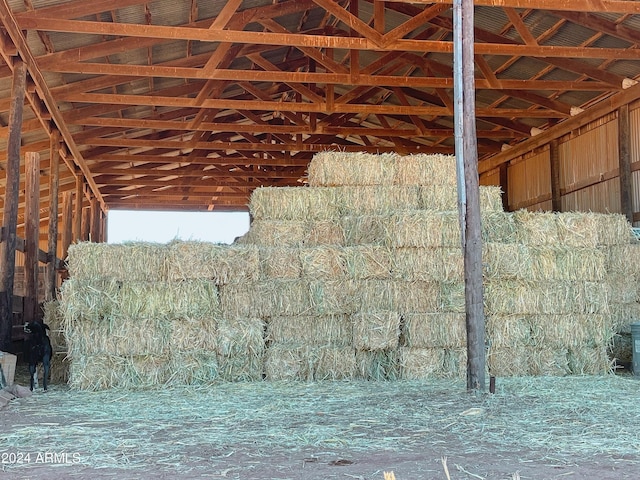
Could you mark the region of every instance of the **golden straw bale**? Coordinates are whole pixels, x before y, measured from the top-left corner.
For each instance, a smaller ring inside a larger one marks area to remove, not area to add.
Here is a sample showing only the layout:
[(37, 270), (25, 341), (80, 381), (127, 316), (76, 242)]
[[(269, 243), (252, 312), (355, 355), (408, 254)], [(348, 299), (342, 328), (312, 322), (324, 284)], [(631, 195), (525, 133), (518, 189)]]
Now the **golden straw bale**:
[(634, 242), (633, 232), (632, 234), (631, 226), (625, 216), (621, 214), (594, 214), (599, 224), (598, 230), (598, 245), (625, 245)]
[(334, 346), (312, 346), (288, 343), (283, 344), (273, 344), (267, 349), (265, 359), (265, 379), (270, 380), (300, 380), (304, 381), (321, 380), (334, 380), (353, 379), (356, 373), (356, 362), (353, 347), (347, 346), (340, 347)]
[(172, 352), (168, 363), (167, 368), (170, 373), (165, 383), (166, 386), (179, 385), (205, 385), (213, 383), (219, 379), (219, 367), (216, 353), (213, 351), (196, 348), (190, 351)]
[(86, 242), (69, 245), (67, 263), (70, 276), (74, 278), (90, 279), (101, 278), (117, 279), (131, 281), (161, 281), (167, 278), (166, 256), (167, 248), (165, 244), (141, 242), (131, 242), (120, 244), (113, 244)]
[(443, 376), (447, 378), (457, 378), (459, 379), (466, 378), (467, 370), (467, 347), (460, 347), (458, 348), (446, 348), (444, 351), (444, 367)]
[(197, 350), (208, 351), (215, 351), (217, 347), (217, 330), (220, 317), (210, 316), (202, 317), (188, 317), (174, 318), (169, 320), (170, 337), (164, 351), (173, 352), (184, 352)]
[(167, 259), (168, 277), (170, 281), (193, 279), (209, 279), (218, 284), (256, 280), (260, 275), (258, 248), (251, 245), (227, 245), (196, 241), (172, 241), (167, 246)]
[(458, 195), (456, 185), (447, 185), (431, 184), (432, 183), (418, 186), (418, 209), (422, 210), (439, 211), (458, 211)]
[(171, 377), (170, 357), (166, 356), (142, 355), (106, 355), (72, 356), (69, 374), (69, 385), (73, 388), (84, 390), (100, 390), (114, 388), (119, 388), (127, 390), (135, 390), (151, 388), (166, 384)]
[(393, 250), (392, 261), (393, 268), (392, 277), (408, 281), (437, 281), (441, 282), (464, 281), (464, 275), (463, 254), (460, 248), (427, 248), (401, 247)]
[(484, 277), (492, 280), (509, 279), (527, 279), (532, 277), (532, 269), (533, 265), (531, 259), (530, 250), (528, 246), (515, 243), (508, 243), (486, 242), (483, 245), (483, 269)]
[(220, 286), (220, 300), (224, 317), (265, 317), (283, 315), (290, 315), (307, 314), (312, 308), (308, 283), (298, 279), (290, 280), (286, 279), (280, 280), (275, 279), (243, 284), (229, 284)]
[(515, 223), (518, 242), (528, 245), (554, 245), (560, 243), (560, 237), (556, 220), (557, 215), (552, 212), (532, 212), (525, 210), (520, 210), (513, 213)]
[(336, 246), (325, 246), (321, 247), (311, 247), (301, 249), (299, 253), (303, 275), (311, 279), (322, 279), (320, 278), (333, 279), (340, 278), (346, 276), (346, 261), (344, 249)]
[(587, 247), (594, 248), (598, 245), (599, 239), (599, 223), (598, 218), (599, 214), (588, 212), (564, 212), (556, 214), (556, 220), (558, 231), (560, 244), (572, 247)]
[(239, 242), (240, 245), (253, 245), (265, 247), (294, 247), (303, 245), (309, 237), (309, 230), (307, 222), (300, 220), (256, 220), (251, 223), (249, 231), (245, 234)]
[(567, 353), (567, 347), (551, 345), (547, 346), (537, 347), (529, 349), (529, 367), (528, 374), (536, 376), (564, 376), (570, 373), (569, 369)]
[(350, 313), (354, 312), (358, 305), (358, 299), (355, 295), (359, 288), (359, 282), (346, 279), (331, 280), (333, 279), (322, 279), (309, 282), (308, 290), (311, 306), (311, 308), (304, 313), (312, 313), (320, 315)]
[(284, 317), (280, 316), (268, 318), (266, 338), (268, 343), (284, 343), (323, 346), (324, 345), (341, 346), (348, 346), (353, 344), (353, 324), (350, 315), (343, 314), (313, 316), (305, 315)]
[(358, 215), (356, 216), (346, 216), (341, 219), (341, 224), (344, 234), (345, 245), (350, 246), (375, 245), (383, 245), (387, 234), (388, 224), (391, 217), (379, 215)]
[(217, 355), (218, 374), (220, 379), (233, 382), (252, 381), (258, 381), (263, 379), (264, 367), (264, 353), (243, 352), (238, 354), (228, 355)]
[(605, 375), (611, 373), (613, 368), (613, 360), (608, 357), (607, 346), (601, 345), (599, 346), (592, 346), (570, 347), (568, 350), (568, 364), (570, 372), (575, 375)]
[(604, 285), (607, 294), (608, 304), (626, 304), (636, 302), (640, 300), (638, 296), (638, 283), (635, 281), (629, 281), (629, 278), (616, 275), (609, 275), (606, 282)]
[(246, 354), (256, 356), (261, 356), (264, 349), (264, 334), (265, 326), (262, 319), (254, 317), (225, 317), (218, 322), (216, 349), (218, 354), (224, 356), (230, 356)]
[(396, 154), (384, 154), (378, 155), (359, 152), (355, 153), (325, 151), (315, 154), (309, 166), (308, 182), (310, 186), (339, 186), (354, 185), (358, 186), (371, 185), (393, 185), (396, 174)]
[(407, 380), (417, 380), (437, 377), (441, 377), (445, 375), (445, 350), (441, 348), (418, 348), (400, 347), (399, 351), (400, 357), (401, 378)]
[(513, 213), (509, 212), (489, 211), (483, 211), (481, 214), (481, 226), (483, 242), (513, 243), (518, 241), (517, 228), (516, 222)]
[(529, 349), (522, 347), (489, 347), (487, 355), (487, 364), (490, 375), (501, 377), (522, 376), (529, 374), (529, 368), (530, 354)]
[(308, 222), (307, 227), (307, 235), (304, 240), (305, 246), (346, 245), (345, 234), (341, 221), (323, 221), (317, 220)]
[(300, 278), (302, 274), (302, 265), (300, 259), (300, 247), (263, 247), (259, 249), (260, 268), (262, 273), (261, 278), (266, 280), (273, 279), (293, 279)]
[(400, 156), (396, 158), (397, 168), (394, 183), (400, 185), (440, 185), (455, 186), (457, 181), (456, 176), (456, 162), (455, 157), (451, 155), (433, 154), (415, 154), (417, 155)]
[(640, 303), (636, 302), (623, 304), (618, 303), (610, 305), (610, 315), (612, 327), (615, 332), (623, 332), (630, 333), (630, 324), (640, 321)]
[(339, 217), (339, 208), (336, 198), (336, 191), (331, 188), (299, 186), (301, 187), (261, 187), (254, 190), (251, 196), (250, 207), (250, 212), (255, 220), (333, 220)]
[(351, 215), (385, 215), (402, 211), (407, 211), (416, 210), (420, 208), (418, 199), (419, 187), (415, 186), (360, 186), (356, 187), (350, 186), (344, 187), (335, 187), (335, 193), (339, 203), (342, 216)]
[(344, 247), (344, 256), (346, 264), (346, 269), (348, 277), (355, 280), (378, 279), (389, 279), (392, 268), (392, 250), (387, 247), (375, 245), (362, 245), (358, 246)]
[(357, 350), (367, 350), (372, 351), (394, 349), (398, 347), (400, 331), (400, 316), (397, 312), (389, 311), (366, 311), (353, 314), (353, 341), (354, 345)]
[(309, 380), (311, 376), (309, 366), (303, 362), (304, 351), (310, 347), (305, 347), (298, 344), (278, 344), (277, 343), (269, 346), (265, 353), (265, 379), (270, 381), (287, 380)]
[(527, 316), (515, 314), (511, 315), (507, 314), (494, 314), (486, 316), (486, 332), (487, 340), (490, 346), (498, 348), (515, 347), (521, 347), (532, 344), (531, 332), (529, 322)]
[(443, 290), (447, 290), (438, 282), (410, 282), (391, 280), (365, 280), (358, 283), (355, 299), (358, 311), (371, 310), (387, 310), (396, 311), (402, 314), (410, 312), (441, 312), (449, 300), (443, 298)]
[(640, 243), (631, 243), (626, 245), (617, 245), (603, 246), (599, 247), (600, 252), (605, 256), (605, 261), (606, 271), (610, 274), (616, 276), (636, 278), (640, 278)]
[(531, 333), (536, 345), (558, 347), (597, 346), (609, 344), (614, 334), (612, 318), (608, 315), (598, 314), (563, 314), (561, 315), (533, 315), (529, 317)]
[(605, 279), (606, 273), (606, 257), (603, 251), (595, 247), (570, 247), (560, 246), (556, 251), (557, 274), (555, 278), (559, 280), (571, 280), (576, 281), (580, 280), (597, 281), (601, 281)]
[(356, 377), (361, 379), (368, 380), (382, 381), (391, 380), (398, 380), (400, 377), (400, 364), (398, 350), (380, 350), (372, 351), (356, 350), (355, 354), (356, 366)]
[(317, 362), (314, 369), (313, 380), (319, 381), (326, 380), (352, 380), (356, 375), (356, 360), (354, 348), (350, 346), (341, 346), (343, 347), (325, 345), (317, 348)]
[(445, 348), (458, 348), (466, 345), (466, 322), (464, 313), (407, 313), (402, 316), (403, 322), (403, 334), (404, 346), (424, 348), (432, 348), (436, 347)]
[(460, 226), (457, 212), (445, 212), (419, 211), (410, 213), (393, 215), (385, 222), (385, 242), (392, 247), (460, 247)]

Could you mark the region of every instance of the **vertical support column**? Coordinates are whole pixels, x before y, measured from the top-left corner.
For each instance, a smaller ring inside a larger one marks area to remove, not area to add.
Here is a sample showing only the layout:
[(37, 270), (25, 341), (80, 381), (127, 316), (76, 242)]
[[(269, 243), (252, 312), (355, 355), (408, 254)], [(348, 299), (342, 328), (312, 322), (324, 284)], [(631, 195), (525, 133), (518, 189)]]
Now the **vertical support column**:
[(509, 190), (508, 167), (508, 163), (502, 163), (499, 168), (500, 185), (503, 191), (502, 196), (502, 205), (505, 212), (509, 211)]
[(81, 235), (80, 235), (79, 241), (90, 241), (90, 236), (91, 216), (90, 218), (91, 211), (91, 207), (86, 207), (82, 209), (81, 219), (82, 223)]
[(0, 350), (10, 351), (13, 320), (13, 298), (17, 221), (20, 185), (20, 154), (21, 132), (26, 81), (26, 66), (20, 59), (16, 59), (13, 65), (13, 75), (8, 130), (5, 198), (3, 218), (3, 240), (0, 244)]
[(64, 191), (62, 198), (62, 220), (63, 222), (61, 244), (61, 257), (64, 261), (67, 257), (69, 245), (72, 243), (73, 233), (73, 192), (69, 191)]
[(58, 130), (53, 129), (50, 139), (50, 164), (49, 187), (49, 213), (48, 250), (45, 280), (45, 300), (48, 301), (56, 299), (57, 273), (57, 251), (59, 190), (60, 134)]
[(618, 109), (618, 139), (619, 161), (619, 171), (620, 191), (621, 211), (627, 218), (631, 224), (633, 220), (632, 184), (631, 165), (630, 125), (629, 105), (625, 104)]
[(84, 197), (83, 188), (83, 177), (81, 173), (76, 173), (75, 194), (74, 222), (73, 231), (73, 241), (77, 242), (82, 240), (82, 209)]
[(39, 236), (40, 214), (39, 210), (40, 196), (40, 183), (39, 179), (40, 169), (40, 160), (38, 152), (27, 152), (25, 156), (25, 277), (25, 289), (24, 322), (28, 323), (40, 320), (38, 313), (38, 269)]
[(558, 140), (556, 138), (550, 142), (550, 164), (551, 180), (552, 208), (553, 212), (562, 212), (561, 198), (560, 177), (560, 167), (559, 144)]
[(90, 210), (90, 216), (91, 220), (90, 229), (89, 240), (95, 243), (99, 243), (101, 238), (101, 218), (100, 220), (101, 212), (100, 205), (97, 198), (93, 197), (91, 201)]

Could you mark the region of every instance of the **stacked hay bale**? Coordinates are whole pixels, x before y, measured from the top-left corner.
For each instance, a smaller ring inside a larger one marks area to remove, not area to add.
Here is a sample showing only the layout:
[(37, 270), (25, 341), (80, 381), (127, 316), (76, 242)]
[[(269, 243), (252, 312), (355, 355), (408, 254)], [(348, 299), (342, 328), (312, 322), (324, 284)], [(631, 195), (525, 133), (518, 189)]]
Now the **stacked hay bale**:
[[(70, 384), (78, 388), (141, 387), (162, 384), (244, 380), (409, 379), (464, 376), (466, 369), (466, 341), (463, 264), (457, 203), (454, 157), (326, 153), (316, 156), (310, 166), (308, 187), (256, 189), (252, 195), (250, 209), (254, 219), (250, 231), (231, 247), (200, 242), (112, 245), (78, 244), (69, 251), (70, 279), (64, 284), (62, 307), (71, 363)], [(619, 215), (505, 213), (498, 187), (480, 187), (484, 246), (485, 302), (490, 373), (497, 375), (531, 375), (605, 372), (609, 367), (606, 351), (614, 332), (638, 309), (636, 287), (640, 263), (622, 259), (637, 247), (630, 243), (628, 223)]]
[(57, 299), (43, 303), (43, 323), (49, 326), (48, 334), (52, 347), (52, 353), (50, 375), (49, 381), (53, 384), (67, 383), (69, 376), (69, 367), (70, 363), (67, 354), (67, 346), (63, 326), (63, 320)]

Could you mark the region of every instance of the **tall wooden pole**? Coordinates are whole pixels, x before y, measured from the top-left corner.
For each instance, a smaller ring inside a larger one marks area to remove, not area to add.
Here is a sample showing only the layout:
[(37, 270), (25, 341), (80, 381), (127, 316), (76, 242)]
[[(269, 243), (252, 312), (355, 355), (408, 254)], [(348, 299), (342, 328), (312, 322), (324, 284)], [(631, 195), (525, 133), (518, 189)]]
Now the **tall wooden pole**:
[(73, 241), (78, 242), (82, 240), (82, 216), (84, 196), (83, 187), (83, 175), (77, 172), (75, 180), (75, 197), (74, 216), (73, 237)]
[(562, 211), (560, 185), (560, 162), (559, 143), (557, 139), (555, 139), (550, 142), (550, 162), (551, 182), (552, 204), (552, 210), (556, 212)]
[(13, 298), (17, 221), (20, 184), (20, 154), (21, 132), (26, 81), (26, 65), (17, 58), (14, 63), (9, 120), (9, 136), (7, 142), (6, 182), (3, 221), (3, 240), (0, 244), (0, 350), (6, 351), (10, 349), (13, 319)]
[(38, 291), (38, 279), (39, 263), (38, 259), (39, 247), (39, 234), (40, 214), (39, 210), (40, 196), (40, 183), (39, 179), (40, 167), (40, 160), (38, 152), (26, 152), (25, 157), (25, 278), (25, 289), (24, 322), (28, 323), (39, 320), (38, 309), (39, 304)]
[(454, 77), (458, 77), (454, 84), (456, 142), (456, 157), (461, 155), (462, 159), (458, 161), (459, 210), (461, 219), (461, 233), (464, 257), (465, 298), (467, 338), (467, 390), (484, 390), (486, 361), (485, 342), (485, 324), (483, 302), (481, 216), (479, 197), (479, 184), (476, 129), (475, 120), (474, 35), (474, 0), (454, 0)]
[(64, 191), (62, 199), (62, 220), (63, 222), (61, 244), (62, 242), (61, 255), (62, 260), (66, 260), (69, 246), (71, 244), (73, 235), (73, 206), (72, 204), (73, 192), (69, 191)]
[(57, 259), (58, 233), (58, 207), (59, 203), (58, 196), (59, 188), (60, 136), (59, 131), (54, 129), (50, 138), (50, 160), (49, 193), (49, 220), (48, 243), (48, 262), (46, 266), (45, 285), (45, 300), (50, 301), (56, 298)]
[(632, 180), (631, 165), (631, 145), (630, 126), (629, 105), (625, 104), (618, 109), (618, 132), (619, 166), (620, 195), (621, 205), (621, 212), (626, 215), (629, 222), (633, 222)]

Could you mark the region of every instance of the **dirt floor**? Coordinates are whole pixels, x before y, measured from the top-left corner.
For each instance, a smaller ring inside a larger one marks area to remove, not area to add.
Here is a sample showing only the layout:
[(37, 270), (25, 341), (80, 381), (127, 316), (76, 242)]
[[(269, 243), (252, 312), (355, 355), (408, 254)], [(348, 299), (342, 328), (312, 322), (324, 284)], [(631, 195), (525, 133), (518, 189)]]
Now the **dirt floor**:
[(40, 390), (28, 398), (14, 400), (0, 412), (0, 479), (118, 478), (125, 479), (214, 478), (268, 480), (279, 479), (385, 479), (385, 472), (393, 472), (396, 479), (589, 479), (612, 480), (640, 478), (640, 381), (629, 376), (601, 377), (531, 378), (497, 379), (497, 394), (468, 394), (462, 381), (436, 380), (417, 382), (231, 383), (147, 391), (78, 392), (56, 384), (46, 393)]

